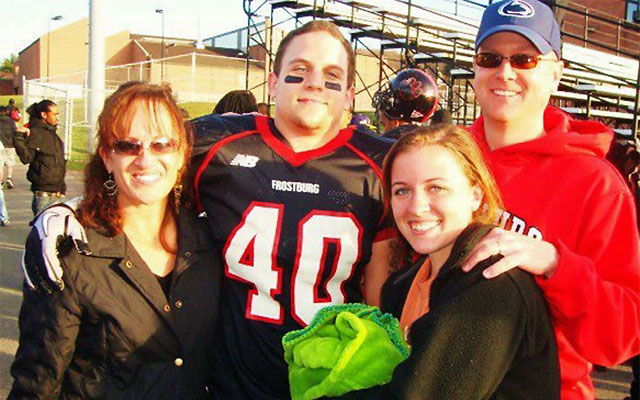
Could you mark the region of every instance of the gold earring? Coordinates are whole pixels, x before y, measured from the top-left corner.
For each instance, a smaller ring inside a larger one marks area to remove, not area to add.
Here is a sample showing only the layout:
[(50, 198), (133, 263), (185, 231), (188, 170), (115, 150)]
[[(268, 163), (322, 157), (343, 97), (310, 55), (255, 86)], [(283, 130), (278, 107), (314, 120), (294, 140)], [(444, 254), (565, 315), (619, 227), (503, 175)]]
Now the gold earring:
[(173, 190), (174, 198), (174, 205), (176, 214), (179, 214), (180, 203), (182, 188), (182, 184), (177, 184), (179, 185), (174, 186)]
[(107, 196), (112, 197), (116, 195), (118, 191), (116, 183), (113, 178), (113, 174), (109, 172), (109, 176), (108, 178), (103, 184), (104, 189)]

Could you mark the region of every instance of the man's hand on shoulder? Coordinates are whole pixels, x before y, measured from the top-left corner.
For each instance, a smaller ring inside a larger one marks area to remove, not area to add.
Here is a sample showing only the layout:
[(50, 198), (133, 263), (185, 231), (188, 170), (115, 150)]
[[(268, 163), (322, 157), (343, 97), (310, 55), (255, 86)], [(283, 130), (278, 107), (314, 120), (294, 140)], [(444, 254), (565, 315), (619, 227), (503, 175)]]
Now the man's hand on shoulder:
[(486, 269), (482, 274), (488, 279), (493, 278), (516, 267), (535, 275), (550, 278), (555, 274), (559, 260), (559, 253), (553, 244), (499, 228), (495, 228), (477, 244), (464, 262), (462, 267), (463, 271), (468, 272), (479, 262), (499, 253), (504, 257)]
[(89, 248), (84, 230), (75, 216), (75, 205), (72, 200), (69, 204), (63, 203), (52, 206), (44, 210), (36, 217), (32, 229), (27, 238), (22, 259), (22, 267), (27, 285), (33, 290), (49, 293), (56, 290), (64, 290), (64, 285), (62, 278), (63, 273), (58, 256), (58, 246), (67, 239), (81, 254), (90, 254)]

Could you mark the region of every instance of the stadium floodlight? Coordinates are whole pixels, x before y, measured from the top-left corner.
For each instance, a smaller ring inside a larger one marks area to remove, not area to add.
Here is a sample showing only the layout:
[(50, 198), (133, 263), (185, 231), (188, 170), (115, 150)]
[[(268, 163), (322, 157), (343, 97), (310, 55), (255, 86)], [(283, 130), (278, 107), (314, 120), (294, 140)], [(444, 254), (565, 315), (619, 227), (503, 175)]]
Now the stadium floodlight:
[(162, 18), (162, 31), (161, 50), (161, 81), (164, 81), (164, 60), (165, 38), (165, 27), (164, 10), (160, 8), (159, 8), (155, 10), (156, 13), (161, 14)]

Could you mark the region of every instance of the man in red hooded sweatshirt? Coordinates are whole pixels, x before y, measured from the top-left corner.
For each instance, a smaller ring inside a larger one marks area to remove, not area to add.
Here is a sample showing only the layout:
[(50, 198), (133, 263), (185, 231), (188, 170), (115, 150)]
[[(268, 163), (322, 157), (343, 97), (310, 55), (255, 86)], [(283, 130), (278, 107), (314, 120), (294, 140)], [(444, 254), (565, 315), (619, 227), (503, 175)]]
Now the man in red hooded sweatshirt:
[(593, 364), (615, 365), (640, 352), (640, 265), (639, 238), (633, 197), (619, 173), (604, 159), (613, 137), (611, 130), (599, 122), (576, 121), (560, 110), (548, 105), (551, 93), (557, 89), (562, 73), (560, 31), (551, 8), (536, 0), (509, 0), (488, 6), (483, 16), (476, 41), (474, 90), (483, 115), (469, 128), (485, 153), (502, 193), (506, 209), (497, 228), (480, 243), (466, 261), (464, 269), (469, 270), (480, 260), (494, 254), (502, 254), (504, 258), (485, 271), (485, 277), (491, 278), (511, 268), (519, 267), (535, 275), (539, 285), (549, 303), (558, 343), (561, 371), (563, 400), (594, 399), (594, 389), (589, 375)]

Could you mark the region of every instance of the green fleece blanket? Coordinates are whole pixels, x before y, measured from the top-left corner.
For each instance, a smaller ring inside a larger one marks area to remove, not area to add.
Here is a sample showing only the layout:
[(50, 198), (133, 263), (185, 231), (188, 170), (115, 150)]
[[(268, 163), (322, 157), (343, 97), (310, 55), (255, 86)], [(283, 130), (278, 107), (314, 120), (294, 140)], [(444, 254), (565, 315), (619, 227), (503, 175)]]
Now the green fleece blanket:
[(389, 382), (395, 367), (409, 356), (410, 351), (398, 322), (391, 314), (383, 314), (377, 307), (354, 303), (330, 306), (319, 311), (309, 325), (303, 329), (289, 332), (283, 338), (285, 360), (289, 366), (289, 380), (292, 400), (306, 400), (317, 399), (324, 396), (338, 396), (356, 390), (364, 389)]

